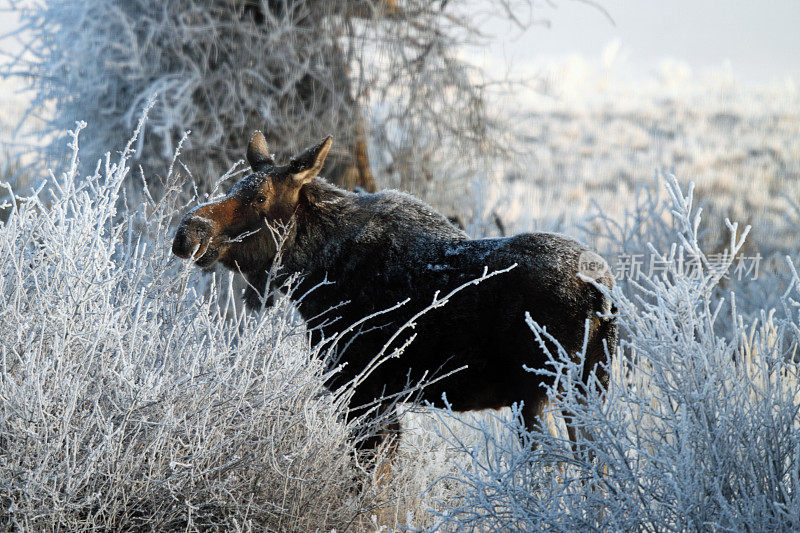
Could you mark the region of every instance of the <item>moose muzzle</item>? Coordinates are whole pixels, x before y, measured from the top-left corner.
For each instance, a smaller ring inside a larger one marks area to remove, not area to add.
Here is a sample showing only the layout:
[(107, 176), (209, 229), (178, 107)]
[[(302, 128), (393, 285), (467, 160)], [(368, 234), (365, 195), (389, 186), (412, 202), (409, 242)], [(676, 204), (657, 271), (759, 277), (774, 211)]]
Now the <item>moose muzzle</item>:
[(185, 216), (177, 230), (172, 247), (172, 252), (177, 256), (184, 259), (189, 259), (196, 250), (195, 257), (198, 258), (203, 255), (210, 241), (214, 234), (214, 229), (212, 223), (208, 219), (197, 216), (192, 211)]

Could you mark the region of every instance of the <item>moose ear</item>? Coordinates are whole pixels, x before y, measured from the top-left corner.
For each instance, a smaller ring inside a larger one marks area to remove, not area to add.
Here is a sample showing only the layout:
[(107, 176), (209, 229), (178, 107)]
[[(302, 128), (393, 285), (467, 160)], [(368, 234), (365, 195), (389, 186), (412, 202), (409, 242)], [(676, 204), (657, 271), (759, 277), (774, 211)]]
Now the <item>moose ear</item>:
[(274, 162), (269, 153), (265, 137), (262, 132), (257, 130), (253, 133), (248, 146), (246, 156), (248, 162), (254, 171), (259, 170), (264, 166), (268, 165), (273, 166)]
[(302, 185), (309, 182), (320, 173), (331, 146), (333, 137), (329, 135), (318, 144), (307, 149), (301, 154), (290, 161), (290, 171), (293, 175), (294, 181)]

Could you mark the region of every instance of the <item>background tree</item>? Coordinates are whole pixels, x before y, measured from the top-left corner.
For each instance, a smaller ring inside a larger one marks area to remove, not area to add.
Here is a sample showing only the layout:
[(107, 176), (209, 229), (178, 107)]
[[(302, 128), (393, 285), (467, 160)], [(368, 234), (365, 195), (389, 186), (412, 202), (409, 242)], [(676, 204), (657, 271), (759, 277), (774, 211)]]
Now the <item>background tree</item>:
[[(175, 0), (166, 3), (160, 0), (38, 0), (31, 4), (12, 3), (23, 14), (25, 51), (5, 73), (24, 76), (36, 94), (27, 117), (45, 117), (45, 132), (68, 131), (79, 118), (90, 123), (82, 158), (91, 162), (105, 147), (122, 145), (148, 97), (159, 95), (138, 148), (138, 160), (148, 172), (163, 173), (184, 130), (193, 132), (182, 157), (201, 186), (207, 187), (242, 156), (243, 143), (253, 129), (261, 129), (280, 158), (331, 132), (337, 139), (324, 175), (343, 186), (374, 190), (373, 167), (389, 183), (423, 195), (438, 174), (461, 179), (466, 167), (502, 146), (502, 132), (486, 101), (487, 84), (479, 71), (458, 55), (461, 45), (485, 39), (471, 23), (478, 7), (490, 5), (498, 14), (524, 26), (530, 15), (530, 0), (498, 0), (492, 3), (463, 0)], [(50, 156), (62, 155), (64, 139), (52, 138)], [(448, 164), (457, 160), (460, 174), (445, 171)]]

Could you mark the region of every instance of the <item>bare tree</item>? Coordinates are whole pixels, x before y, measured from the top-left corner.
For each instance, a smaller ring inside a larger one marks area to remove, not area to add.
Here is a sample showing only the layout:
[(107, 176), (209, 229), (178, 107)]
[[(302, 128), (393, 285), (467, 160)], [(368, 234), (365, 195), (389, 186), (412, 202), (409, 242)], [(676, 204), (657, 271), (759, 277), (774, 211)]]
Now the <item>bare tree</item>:
[[(90, 123), (84, 159), (90, 161), (107, 146), (122, 145), (148, 97), (159, 95), (138, 152), (139, 162), (152, 171), (162, 173), (185, 129), (193, 132), (184, 157), (200, 183), (210, 184), (240, 158), (240, 141), (254, 129), (262, 129), (271, 145), (292, 154), (311, 141), (333, 133), (337, 139), (324, 175), (346, 187), (375, 188), (371, 165), (379, 165), (381, 175), (393, 174), (395, 183), (421, 193), (425, 183), (432, 181), (438, 163), (460, 159), (468, 162), (499, 147), (500, 137), (486, 101), (486, 87), (480, 72), (458, 55), (460, 45), (485, 39), (472, 24), (477, 7), (491, 5), (498, 15), (524, 25), (530, 16), (531, 0), (498, 0), (489, 3), (466, 0), (180, 0), (52, 0), (21, 4), (9, 0), (22, 14), (26, 53), (12, 61), (4, 73), (26, 77), (36, 94), (27, 116), (46, 116), (46, 132), (69, 130), (78, 118)], [(380, 141), (380, 153), (369, 159), (369, 139)], [(60, 155), (63, 139), (53, 139), (51, 155)]]

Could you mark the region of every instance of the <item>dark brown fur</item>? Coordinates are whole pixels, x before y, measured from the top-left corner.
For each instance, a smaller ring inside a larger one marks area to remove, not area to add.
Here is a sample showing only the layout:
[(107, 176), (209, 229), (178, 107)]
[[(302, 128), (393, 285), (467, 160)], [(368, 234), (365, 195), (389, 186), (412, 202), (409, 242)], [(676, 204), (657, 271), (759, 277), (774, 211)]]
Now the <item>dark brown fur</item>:
[[(417, 336), (399, 357), (386, 360), (357, 388), (351, 405), (353, 414), (378, 399), (462, 367), (467, 368), (423, 388), (418, 397), (439, 406), (446, 402), (458, 411), (498, 408), (524, 401), (523, 416), (528, 430), (538, 423), (546, 400), (543, 377), (526, 371), (522, 367), (544, 368), (546, 357), (524, 320), (526, 311), (572, 354), (581, 351), (587, 322), (590, 328), (584, 384), (594, 371), (604, 387), (608, 380), (604, 364), (616, 348), (617, 335), (611, 303), (597, 288), (577, 276), (580, 257), (590, 250), (576, 241), (558, 234), (532, 233), (497, 239), (471, 240), (444, 217), (416, 198), (394, 191), (363, 195), (344, 191), (317, 177), (331, 143), (330, 137), (292, 160), (287, 166), (274, 164), (259, 133), (252, 138), (247, 155), (254, 172), (235, 185), (225, 199), (196, 207), (180, 223), (173, 246), (174, 253), (206, 267), (217, 261), (244, 274), (252, 286), (247, 304), (258, 306), (275, 253), (265, 223), (283, 223), (292, 229), (282, 247), (282, 267), (285, 273), (300, 273), (302, 280), (296, 296), (317, 287), (298, 301), (299, 310), (318, 338), (330, 338), (365, 316), (389, 308), (408, 298), (409, 302), (393, 312), (376, 317), (342, 340), (339, 362), (346, 363), (331, 388), (347, 382), (363, 370), (403, 323), (430, 304), (436, 292), (443, 294), (483, 274), (517, 265), (511, 270), (459, 291), (446, 306), (429, 311), (392, 344), (399, 347), (413, 334)], [(595, 280), (609, 287), (614, 281), (606, 268)], [(382, 432), (366, 442), (367, 447), (381, 442)], [(326, 310), (338, 305), (336, 322)], [(257, 232), (241, 240), (235, 238), (251, 230)]]

